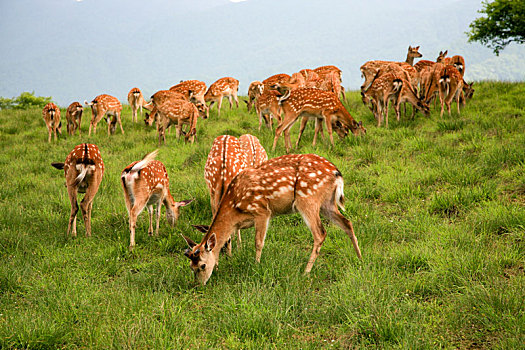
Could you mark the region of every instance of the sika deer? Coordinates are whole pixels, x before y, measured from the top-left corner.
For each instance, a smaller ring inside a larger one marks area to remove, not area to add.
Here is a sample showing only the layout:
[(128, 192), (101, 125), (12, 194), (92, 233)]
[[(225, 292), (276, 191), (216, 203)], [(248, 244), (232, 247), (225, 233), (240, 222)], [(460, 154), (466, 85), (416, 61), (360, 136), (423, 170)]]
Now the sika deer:
[(150, 110), (150, 114), (146, 113), (145, 121), (146, 125), (151, 126), (155, 120), (157, 124), (157, 131), (158, 129), (158, 114), (157, 110), (154, 105), (153, 101), (156, 100), (158, 104), (163, 103), (168, 100), (182, 100), (187, 101), (187, 100), (184, 94), (180, 93), (170, 90), (159, 90), (155, 94), (151, 96), (151, 100), (148, 104), (143, 107)]
[(265, 124), (269, 129), (273, 129), (273, 119), (277, 119), (279, 124), (281, 120), (281, 112), (279, 104), (279, 98), (280, 94), (276, 91), (272, 89), (267, 87), (259, 97), (256, 101), (255, 106), (256, 111), (259, 117), (259, 131), (260, 131), (263, 119)]
[(247, 105), (248, 112), (251, 112), (251, 109), (254, 105), (259, 97), (260, 96), (262, 95), (264, 89), (264, 85), (259, 81), (254, 81), (250, 83), (248, 90), (248, 101), (244, 101)]
[(153, 98), (154, 105), (159, 116), (158, 129), (159, 145), (162, 139), (165, 145), (165, 133), (169, 126), (176, 124), (176, 135), (178, 140), (183, 133), (182, 129), (183, 125), (189, 125), (189, 129), (185, 136), (185, 141), (191, 141), (193, 144), (195, 138), (197, 121), (200, 114), (205, 118), (207, 109), (203, 105), (198, 102), (194, 104), (184, 100), (179, 100), (169, 99), (159, 103)]
[(267, 154), (264, 148), (260, 143), (258, 138), (250, 134), (244, 134), (239, 137), (239, 141), (245, 156), (246, 165), (247, 167), (256, 168), (260, 166), (263, 163), (268, 160)]
[(133, 122), (137, 122), (137, 112), (140, 108), (140, 114), (142, 117), (142, 108), (145, 103), (145, 101), (142, 93), (140, 89), (136, 87), (133, 87), (129, 92), (127, 98), (129, 104), (132, 112), (132, 120)]
[(218, 80), (211, 85), (208, 89), (204, 96), (205, 101), (210, 103), (209, 108), (211, 108), (214, 103), (217, 103), (218, 113), (219, 117), (223, 98), (226, 97), (228, 98), (230, 105), (231, 110), (233, 105), (232, 100), (232, 96), (235, 101), (237, 108), (239, 107), (238, 98), (237, 96), (238, 90), (239, 81), (231, 77), (225, 77)]
[(184, 95), (188, 101), (193, 102), (197, 101), (205, 105), (205, 101), (204, 96), (207, 90), (206, 85), (204, 82), (197, 80), (188, 80), (186, 81), (182, 81), (178, 84), (173, 86), (168, 89), (173, 91), (178, 92)]
[(356, 135), (366, 132), (361, 122), (357, 123), (352, 117), (335, 94), (317, 89), (307, 88), (301, 88), (292, 90), (280, 99), (281, 109), (284, 115), (276, 130), (272, 150), (275, 150), (279, 136), (284, 132), (286, 152), (290, 152), (291, 144), (289, 133), (291, 128), (299, 117), (303, 117), (320, 118), (324, 120), (330, 139), (332, 146), (334, 145), (332, 130), (332, 126), (337, 120)]
[(310, 272), (327, 234), (320, 218), (320, 213), (345, 231), (350, 238), (358, 257), (362, 257), (351, 222), (340, 213), (338, 207), (344, 210), (344, 183), (342, 175), (334, 165), (324, 158), (314, 154), (305, 155), (286, 155), (269, 160), (256, 169), (251, 168), (243, 171), (234, 178), (225, 193), (209, 228), (200, 225), (200, 230), (207, 231), (199, 245), (183, 235), (189, 246), (184, 255), (191, 260), (190, 267), (194, 272), (196, 280), (202, 284), (206, 284), (219, 260), (220, 249), (229, 241), (234, 230), (255, 226), (256, 261), (260, 262), (269, 220), (274, 216), (298, 211), (311, 231), (314, 239), (313, 249), (305, 269), (305, 274)]
[(57, 141), (57, 130), (60, 135), (61, 133), (60, 109), (55, 103), (50, 102), (44, 106), (42, 111), (42, 115), (47, 127), (48, 131), (48, 142), (51, 142), (51, 135), (54, 134), (54, 140)]
[(97, 124), (101, 121), (104, 116), (114, 116), (110, 122), (108, 119), (108, 136), (114, 133), (117, 121), (120, 126), (123, 135), (124, 131), (122, 126), (121, 117), (122, 105), (118, 99), (112, 96), (105, 94), (103, 94), (98, 96), (91, 102), (84, 101), (85, 105), (91, 106), (92, 112), (92, 116), (88, 134), (90, 137), (92, 128), (94, 133), (96, 133), (96, 128)]
[(68, 155), (64, 163), (52, 163), (51, 165), (58, 169), (64, 169), (66, 181), (66, 185), (71, 205), (71, 212), (67, 231), (67, 235), (71, 234), (74, 238), (77, 234), (76, 227), (76, 218), (79, 207), (77, 201), (78, 193), (86, 193), (80, 204), (86, 230), (86, 236), (91, 236), (91, 217), (93, 200), (98, 190), (104, 171), (104, 164), (97, 145), (84, 143), (76, 146)]
[(82, 105), (78, 102), (72, 102), (68, 107), (66, 113), (67, 129), (68, 135), (73, 135), (78, 128), (79, 136), (81, 136), (81, 122), (83, 111)]
[(173, 227), (179, 216), (179, 208), (187, 205), (193, 201), (193, 199), (176, 202), (171, 195), (169, 188), (169, 178), (164, 164), (154, 159), (159, 151), (156, 150), (148, 154), (140, 161), (136, 161), (127, 166), (121, 173), (121, 179), (126, 205), (129, 215), (130, 241), (130, 250), (134, 248), (135, 244), (135, 232), (137, 217), (146, 206), (149, 214), (149, 225), (148, 234), (153, 236), (153, 206), (156, 205), (156, 224), (155, 235), (158, 236), (160, 215), (162, 205), (166, 206), (166, 217), (169, 224)]
[(379, 76), (373, 80), (372, 84), (365, 91), (361, 91), (362, 99), (365, 104), (371, 99), (373, 106), (372, 110), (377, 121), (377, 126), (380, 127), (383, 120), (385, 120), (385, 126), (388, 127), (388, 106), (391, 99), (397, 100), (403, 84), (403, 79), (406, 83), (407, 80), (394, 73), (387, 73), (383, 74), (379, 74)]
[[(246, 155), (240, 142), (237, 138), (227, 135), (222, 135), (215, 138), (205, 164), (204, 176), (210, 195), (210, 203), (213, 215), (216, 215), (222, 197), (232, 180), (236, 175), (247, 167)], [(228, 242), (226, 249), (228, 255), (231, 255), (231, 242)], [(240, 230), (237, 230), (238, 244), (240, 248), (241, 241)]]
[[(442, 71), (439, 81), (439, 92), (441, 107), (440, 117), (442, 117), (444, 110), (444, 105), (446, 105), (449, 116), (451, 115), (451, 103), (454, 98), (457, 105), (457, 111), (459, 116), (460, 112), (460, 97), (462, 93), (463, 87), (463, 78), (460, 73), (455, 67), (451, 65), (447, 65)], [(465, 102), (463, 100), (463, 105)]]

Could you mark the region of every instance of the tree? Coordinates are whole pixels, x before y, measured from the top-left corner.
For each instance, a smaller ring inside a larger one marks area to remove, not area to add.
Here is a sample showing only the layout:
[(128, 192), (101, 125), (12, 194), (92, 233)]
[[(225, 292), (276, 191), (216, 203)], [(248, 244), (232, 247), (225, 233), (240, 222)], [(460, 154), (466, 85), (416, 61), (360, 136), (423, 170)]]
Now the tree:
[(496, 55), (508, 45), (512, 42), (521, 44), (525, 43), (525, 0), (495, 0), (492, 2), (483, 2), (484, 8), (477, 12), (488, 15), (485, 17), (481, 17), (474, 20), (469, 26), (471, 31), (467, 32), (469, 42), (479, 41), (482, 44), (492, 49)]

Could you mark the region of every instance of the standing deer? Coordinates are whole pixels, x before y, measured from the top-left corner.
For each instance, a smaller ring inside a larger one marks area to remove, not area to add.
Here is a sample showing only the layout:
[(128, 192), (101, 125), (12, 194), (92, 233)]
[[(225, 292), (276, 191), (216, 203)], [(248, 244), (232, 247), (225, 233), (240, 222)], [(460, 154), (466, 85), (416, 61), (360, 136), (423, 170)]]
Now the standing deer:
[(228, 98), (230, 105), (231, 110), (233, 105), (232, 100), (232, 96), (235, 101), (237, 109), (239, 106), (237, 94), (238, 92), (239, 81), (231, 77), (225, 77), (220, 79), (219, 79), (210, 86), (204, 96), (205, 101), (210, 103), (209, 108), (211, 108), (214, 103), (217, 103), (218, 115), (219, 117), (223, 98), (226, 97)]
[(465, 61), (463, 57), (459, 55), (455, 55), (451, 57), (446, 57), (447, 53), (448, 55), (448, 50), (444, 51), (444, 52), (440, 51), (440, 53), (436, 61), (445, 65), (453, 65), (460, 73), (462, 77), (464, 76), (465, 66)]
[(173, 227), (179, 216), (179, 208), (190, 204), (193, 200), (187, 200), (176, 202), (172, 196), (169, 189), (169, 181), (167, 171), (163, 163), (154, 159), (158, 152), (157, 150), (148, 154), (140, 161), (136, 161), (127, 166), (121, 173), (121, 179), (126, 205), (129, 215), (130, 241), (130, 250), (134, 248), (135, 244), (135, 232), (137, 217), (146, 206), (149, 214), (149, 225), (148, 234), (153, 236), (153, 217), (154, 205), (156, 205), (156, 224), (155, 235), (158, 236), (160, 215), (162, 205), (166, 206), (166, 217), (169, 224)]
[[(240, 142), (237, 138), (229, 135), (222, 135), (215, 138), (207, 158), (204, 171), (204, 176), (210, 195), (210, 202), (212, 213), (215, 216), (219, 207), (220, 202), (223, 195), (226, 191), (231, 181), (236, 175), (247, 167), (246, 155)], [(239, 248), (241, 243), (241, 239), (240, 230), (236, 230)], [(231, 255), (231, 242), (228, 242), (226, 249), (228, 255)]]
[(51, 142), (51, 135), (54, 134), (54, 141), (58, 140), (57, 139), (57, 130), (60, 135), (61, 133), (60, 109), (55, 103), (50, 102), (44, 106), (42, 111), (42, 115), (48, 130), (48, 142)]
[(250, 134), (244, 134), (239, 137), (239, 141), (245, 156), (246, 166), (249, 167), (256, 168), (269, 159), (264, 148), (261, 144), (258, 138)]
[(78, 128), (79, 136), (81, 136), (81, 122), (83, 111), (82, 105), (78, 102), (72, 102), (68, 107), (66, 113), (67, 131), (69, 135), (73, 135)]
[[(463, 84), (464, 80), (460, 73), (455, 67), (451, 65), (447, 65), (442, 71), (439, 81), (439, 92), (441, 107), (440, 117), (442, 117), (444, 110), (444, 105), (446, 105), (449, 116), (451, 115), (451, 103), (454, 98), (455, 102), (456, 100), (458, 116), (460, 113), (460, 97), (462, 93), (463, 89)], [(463, 105), (465, 102), (463, 99)]]
[(377, 121), (377, 126), (380, 127), (383, 120), (385, 120), (385, 126), (388, 127), (388, 106), (391, 99), (397, 100), (403, 84), (403, 79), (406, 83), (407, 81), (394, 73), (387, 73), (383, 74), (380, 74), (365, 91), (360, 91), (364, 102), (372, 99), (373, 111), (374, 115)]
[[(115, 97), (105, 94), (103, 94), (98, 96), (91, 102), (84, 101), (84, 104), (90, 106), (92, 110), (92, 116), (88, 134), (90, 137), (92, 128), (94, 133), (96, 133), (96, 128), (97, 124), (101, 121), (103, 117), (107, 116), (108, 120), (108, 136), (115, 132), (116, 123), (119, 124), (123, 135), (124, 131), (122, 126), (121, 117), (122, 105), (119, 100)], [(109, 120), (109, 116), (113, 116), (112, 120)]]
[(145, 101), (142, 93), (140, 89), (136, 87), (133, 87), (129, 92), (127, 98), (129, 104), (131, 108), (132, 114), (132, 120), (133, 122), (137, 122), (137, 113), (140, 108), (140, 114), (142, 118), (142, 108), (145, 103)]
[(269, 222), (273, 216), (290, 213), (298, 211), (311, 231), (314, 239), (313, 249), (305, 269), (305, 274), (310, 272), (327, 234), (320, 218), (320, 213), (341, 228), (350, 238), (358, 257), (362, 257), (351, 222), (340, 213), (338, 207), (344, 210), (344, 180), (336, 166), (324, 158), (314, 154), (286, 155), (269, 160), (256, 169), (251, 168), (243, 171), (234, 178), (226, 191), (210, 226), (199, 226), (198, 228), (206, 233), (199, 244), (183, 236), (189, 246), (184, 255), (190, 259), (190, 267), (194, 272), (196, 280), (204, 285), (211, 276), (214, 268), (218, 264), (220, 250), (229, 240), (234, 230), (255, 226), (256, 262), (260, 261)]
[(347, 128), (351, 130), (354, 135), (366, 133), (361, 122), (357, 123), (343, 105), (337, 96), (333, 93), (311, 88), (301, 88), (292, 90), (280, 99), (280, 103), (283, 114), (282, 120), (276, 130), (272, 150), (275, 150), (279, 136), (284, 132), (285, 143), (286, 151), (289, 152), (291, 146), (290, 135), (290, 129), (299, 117), (303, 117), (320, 118), (324, 120), (330, 139), (332, 146), (334, 145), (332, 131), (333, 119), (339, 122)]
[(156, 100), (158, 104), (162, 103), (168, 99), (177, 100), (187, 100), (184, 94), (180, 93), (170, 90), (160, 90), (151, 96), (151, 101), (143, 107), (150, 111), (150, 114), (146, 113), (144, 121), (146, 125), (151, 126), (155, 120), (157, 124), (157, 131), (158, 129), (158, 115), (157, 110), (154, 105), (153, 100)]
[(64, 163), (52, 163), (51, 165), (58, 169), (64, 169), (66, 181), (66, 185), (71, 205), (71, 212), (67, 231), (67, 235), (71, 234), (74, 238), (77, 234), (76, 227), (76, 218), (79, 207), (77, 201), (78, 193), (85, 193), (80, 205), (86, 230), (86, 236), (91, 236), (91, 217), (93, 200), (98, 190), (104, 171), (104, 164), (97, 145), (84, 143), (76, 146), (69, 154)]
[(244, 101), (247, 105), (248, 112), (251, 112), (252, 107), (256, 102), (260, 95), (261, 96), (263, 92), (264, 86), (260, 81), (254, 81), (250, 83), (248, 90), (248, 101)]
[(273, 129), (273, 119), (277, 119), (279, 124), (281, 120), (281, 113), (279, 103), (279, 98), (280, 94), (276, 91), (268, 87), (264, 88), (263, 92), (257, 99), (255, 104), (255, 108), (259, 118), (259, 131), (260, 131), (263, 119), (265, 124), (269, 129)]
[(181, 93), (181, 94), (185, 95), (186, 99), (191, 102), (197, 101), (203, 104), (205, 104), (204, 96), (207, 90), (206, 84), (204, 82), (197, 80), (188, 80), (182, 81), (180, 83), (170, 87), (170, 90)]

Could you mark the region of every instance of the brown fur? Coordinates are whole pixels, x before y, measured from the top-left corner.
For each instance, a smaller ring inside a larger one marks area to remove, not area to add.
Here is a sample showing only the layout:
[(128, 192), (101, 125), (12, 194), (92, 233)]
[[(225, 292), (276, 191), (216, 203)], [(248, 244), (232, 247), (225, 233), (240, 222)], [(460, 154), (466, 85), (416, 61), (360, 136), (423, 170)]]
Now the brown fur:
[(60, 135), (61, 133), (60, 109), (55, 103), (50, 102), (44, 106), (42, 111), (42, 115), (48, 130), (48, 142), (51, 142), (51, 137), (54, 133), (54, 141), (58, 140), (57, 139), (57, 131)]

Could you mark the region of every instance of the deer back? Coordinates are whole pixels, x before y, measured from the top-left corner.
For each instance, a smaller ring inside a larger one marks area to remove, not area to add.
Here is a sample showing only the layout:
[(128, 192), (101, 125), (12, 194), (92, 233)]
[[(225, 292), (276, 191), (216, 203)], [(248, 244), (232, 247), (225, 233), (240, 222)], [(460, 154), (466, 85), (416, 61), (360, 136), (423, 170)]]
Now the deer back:
[(219, 79), (211, 85), (206, 92), (205, 97), (212, 97), (217, 96), (228, 95), (238, 90), (239, 81), (231, 77), (225, 77)]
[(267, 78), (264, 80), (262, 82), (266, 89), (275, 84), (287, 83), (289, 82), (291, 77), (287, 74), (283, 73), (279, 74), (276, 74)]
[(239, 141), (240, 143), (246, 158), (246, 166), (249, 167), (256, 168), (269, 159), (264, 148), (261, 144), (258, 138), (250, 134), (244, 134), (239, 137)]
[[(180, 83), (169, 88), (169, 90), (175, 91), (183, 94), (188, 101), (193, 96), (199, 100), (203, 99), (205, 93), (207, 88), (205, 83), (201, 81), (197, 80), (188, 80)], [(200, 101), (203, 102), (205, 101)]]
[(44, 106), (42, 113), (43, 118), (48, 128), (55, 128), (59, 127), (60, 123), (60, 108), (55, 104), (51, 102)]
[(78, 119), (82, 116), (83, 110), (83, 106), (78, 102), (72, 102), (68, 107), (66, 111), (66, 119), (72, 121), (70, 120)]
[(93, 181), (100, 182), (105, 169), (104, 163), (97, 145), (85, 143), (75, 146), (66, 158), (64, 165), (64, 171), (66, 179), (66, 185), (75, 187), (79, 185), (79, 192), (85, 192), (85, 191)]

